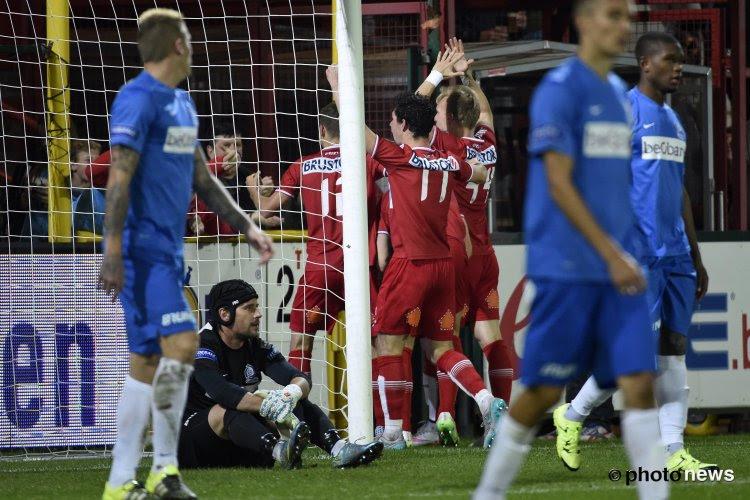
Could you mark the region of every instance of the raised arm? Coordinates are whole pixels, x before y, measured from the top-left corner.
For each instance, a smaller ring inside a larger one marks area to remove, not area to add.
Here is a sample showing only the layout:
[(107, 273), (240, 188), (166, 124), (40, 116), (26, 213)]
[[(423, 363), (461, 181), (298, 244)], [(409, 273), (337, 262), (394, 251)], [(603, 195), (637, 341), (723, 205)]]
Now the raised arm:
[[(463, 76), (465, 71), (473, 60), (469, 61), (465, 60), (462, 45), (459, 51), (458, 46), (448, 46), (446, 43), (444, 52), (439, 52), (436, 62), (429, 75), (416, 91), (417, 94), (430, 97), (441, 82), (446, 79), (458, 76)], [(462, 69), (458, 70), (457, 64), (462, 61), (463, 63)]]
[[(338, 68), (334, 65), (329, 65), (326, 71), (326, 76), (332, 91), (334, 101), (339, 111), (341, 110), (339, 99), (338, 88), (339, 90), (338, 73)], [(374, 151), (378, 138), (376, 134), (365, 124), (365, 140), (366, 152), (370, 154)]]
[[(494, 119), (491, 106), (486, 96), (478, 83), (474, 78), (470, 66), (475, 60), (466, 60), (464, 57), (454, 65), (454, 69), (459, 69), (465, 73), (462, 77), (462, 83), (473, 90), (478, 99), (480, 108), (480, 114), (477, 125), (483, 125), (494, 131)], [(450, 47), (458, 51), (463, 55), (464, 51), (463, 42), (455, 38), (450, 40)]]
[(246, 185), (250, 198), (258, 209), (261, 216), (265, 218), (278, 215), (279, 209), (294, 198), (280, 191), (275, 191), (269, 196), (262, 196), (261, 191), (260, 175), (256, 173), (246, 177)]
[(194, 175), (193, 184), (196, 194), (205, 201), (208, 206), (221, 218), (227, 222), (233, 227), (240, 230), (246, 237), (249, 244), (259, 252), (261, 265), (265, 263), (273, 256), (273, 242), (241, 209), (234, 201), (218, 179), (211, 174), (207, 166), (205, 155), (200, 148), (196, 148), (194, 158)]
[(691, 255), (697, 275), (696, 299), (700, 301), (705, 295), (708, 289), (709, 278), (706, 270), (703, 264), (700, 250), (697, 238), (695, 226), (691, 206), (691, 201), (687, 190), (683, 187), (683, 218), (686, 232), (691, 250)]
[(129, 187), (133, 176), (138, 167), (140, 155), (136, 150), (117, 144), (112, 147), (111, 164), (107, 185), (106, 207), (104, 225), (105, 247), (99, 279), (99, 287), (108, 294), (112, 293), (113, 303), (124, 286), (125, 275), (122, 257), (122, 234), (129, 204)]
[(599, 225), (584, 202), (572, 181), (573, 161), (571, 157), (565, 154), (554, 151), (547, 151), (544, 155), (545, 171), (551, 197), (572, 224), (592, 246), (606, 263), (614, 285), (622, 294), (637, 294), (645, 289), (646, 283), (637, 262), (614, 241)]

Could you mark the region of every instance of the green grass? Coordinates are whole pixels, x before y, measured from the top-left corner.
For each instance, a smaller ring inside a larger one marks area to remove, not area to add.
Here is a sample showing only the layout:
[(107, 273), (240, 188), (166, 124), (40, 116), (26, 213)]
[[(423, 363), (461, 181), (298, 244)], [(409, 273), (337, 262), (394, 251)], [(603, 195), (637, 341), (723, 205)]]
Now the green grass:
[[(396, 452), (388, 452), (371, 466), (353, 470), (332, 470), (329, 461), (315, 448), (306, 452), (304, 469), (296, 471), (237, 469), (190, 470), (184, 472), (185, 481), (204, 499), (279, 498), (407, 498), (414, 497), (437, 498), (468, 498), (478, 481), (486, 454), (484, 450), (465, 447), (449, 450), (436, 447), (429, 447)], [(582, 468), (574, 473), (564, 468), (555, 454), (553, 441), (536, 441), (508, 497), (512, 499), (569, 498), (635, 498), (635, 486), (625, 486), (624, 478), (615, 484), (606, 477), (611, 468), (628, 469), (627, 459), (619, 439), (612, 442), (582, 443)], [(56, 460), (0, 462), (0, 499), (37, 498), (78, 499), (99, 497), (108, 474), (109, 459), (66, 459)], [(733, 435), (687, 439), (687, 446), (700, 460), (717, 462), (723, 469), (734, 469), (735, 481), (730, 483), (672, 483), (672, 498), (697, 499), (715, 498), (725, 500), (750, 498), (750, 434)], [(148, 466), (145, 462), (139, 472), (139, 478), (145, 480)]]

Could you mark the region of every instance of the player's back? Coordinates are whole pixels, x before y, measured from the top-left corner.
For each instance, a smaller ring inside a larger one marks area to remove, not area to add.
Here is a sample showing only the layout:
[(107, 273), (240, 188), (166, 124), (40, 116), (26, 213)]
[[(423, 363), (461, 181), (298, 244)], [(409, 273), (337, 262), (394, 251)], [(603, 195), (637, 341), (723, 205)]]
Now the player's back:
[(639, 231), (643, 244), (643, 255), (661, 257), (689, 253), (690, 249), (685, 230), (682, 214), (685, 165), (686, 134), (675, 112), (665, 103), (661, 105), (641, 93), (637, 86), (627, 92), (633, 111), (632, 167), (633, 181), (631, 197)]
[(545, 152), (560, 152), (573, 160), (572, 181), (599, 225), (629, 252), (634, 250), (634, 218), (630, 200), (630, 113), (624, 83), (610, 72), (608, 79), (602, 79), (577, 58), (571, 58), (545, 76), (535, 91), (530, 105), (529, 172), (524, 214), (524, 228), (528, 251), (528, 273), (531, 277), (581, 281), (609, 281), (606, 264), (564, 214), (550, 195), (544, 160)]
[(402, 252), (394, 247), (394, 257), (403, 257), (414, 260), (446, 258), (450, 257), (446, 234), (446, 226), (450, 202), (456, 175), (464, 181), (471, 177), (471, 167), (463, 161), (459, 161), (454, 155), (425, 147), (412, 148), (406, 145), (400, 147), (389, 141), (380, 139), (372, 156), (386, 169), (390, 184), (390, 199), (392, 206), (391, 232), (394, 238), (402, 242)]
[[(302, 157), (289, 168), (282, 177), (279, 191), (291, 197), (300, 196), (305, 213), (307, 225), (307, 264), (314, 266), (330, 266), (343, 271), (343, 205), (340, 149), (337, 144), (323, 149), (318, 153)], [(367, 193), (369, 214), (371, 204), (373, 213), (376, 202), (375, 186), (371, 179), (377, 174), (378, 166), (368, 155), (366, 162), (368, 172)]]
[(456, 137), (435, 127), (433, 139), (433, 148), (443, 150), (459, 155), (465, 155), (468, 160), (476, 158), (487, 168), (487, 177), (484, 183), (480, 184), (469, 182), (456, 182), (454, 186), (454, 195), (457, 200), (461, 214), (465, 216), (466, 223), (469, 228), (474, 255), (493, 252), (486, 215), (486, 209), (491, 185), (497, 160), (496, 141), (494, 133), (490, 128), (484, 125), (480, 125), (476, 127), (474, 137)]
[(130, 200), (123, 238), (123, 248), (126, 252), (140, 250), (150, 256), (161, 254), (173, 256), (182, 254), (186, 224), (185, 217), (188, 210), (193, 180), (198, 121), (192, 100), (184, 90), (171, 88), (163, 84), (144, 71), (121, 88), (113, 104), (111, 122), (111, 145), (124, 145), (140, 153), (140, 160), (130, 185)]

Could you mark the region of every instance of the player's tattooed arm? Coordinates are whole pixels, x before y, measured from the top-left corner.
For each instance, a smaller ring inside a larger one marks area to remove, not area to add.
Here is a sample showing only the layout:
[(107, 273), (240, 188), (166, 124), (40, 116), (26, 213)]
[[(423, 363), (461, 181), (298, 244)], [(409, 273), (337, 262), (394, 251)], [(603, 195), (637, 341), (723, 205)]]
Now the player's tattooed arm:
[(261, 264), (267, 262), (273, 254), (273, 244), (269, 236), (264, 233), (244, 212), (234, 201), (218, 179), (211, 174), (208, 168), (205, 155), (200, 148), (196, 148), (194, 156), (194, 173), (193, 186), (196, 193), (219, 217), (236, 229), (240, 230), (246, 237), (249, 244), (258, 250)]
[(105, 251), (102, 262), (99, 279), (99, 285), (107, 294), (112, 293), (112, 301), (116, 300), (117, 295), (124, 285), (124, 268), (122, 260), (122, 235), (129, 202), (129, 188), (132, 178), (138, 167), (140, 154), (131, 148), (121, 145), (114, 145), (111, 154), (111, 165), (107, 185), (106, 205), (104, 225), (105, 229)]

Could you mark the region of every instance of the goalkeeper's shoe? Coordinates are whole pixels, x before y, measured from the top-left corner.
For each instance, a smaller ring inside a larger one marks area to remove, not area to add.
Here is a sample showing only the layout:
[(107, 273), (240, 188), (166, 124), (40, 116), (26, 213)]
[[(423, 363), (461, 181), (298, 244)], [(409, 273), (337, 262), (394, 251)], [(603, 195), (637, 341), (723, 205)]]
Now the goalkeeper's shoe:
[(701, 462), (692, 456), (687, 450), (683, 448), (670, 456), (667, 460), (666, 466), (669, 471), (679, 471), (692, 470), (696, 471), (701, 470), (718, 470), (717, 464), (710, 464)]
[(389, 450), (402, 450), (407, 449), (407, 444), (403, 437), (403, 433), (399, 432), (398, 436), (395, 438), (391, 438), (385, 433), (381, 436), (379, 442), (383, 444), (384, 449)]
[(495, 398), (486, 414), (483, 416), (484, 436), (483, 447), (487, 449), (491, 447), (497, 433), (502, 417), (509, 411), (506, 402), (500, 398)]
[(567, 419), (564, 415), (570, 404), (568, 403), (559, 406), (553, 413), (553, 421), (557, 432), (556, 443), (557, 453), (563, 463), (569, 470), (574, 471), (578, 470), (580, 466), (580, 458), (579, 441), (582, 429), (582, 423)]
[(427, 420), (416, 431), (412, 438), (413, 446), (421, 446), (439, 444), (440, 440), (436, 423), (429, 420)]
[(383, 443), (375, 441), (367, 444), (359, 444), (347, 442), (334, 458), (333, 466), (337, 468), (352, 468), (371, 463), (381, 455), (384, 448)]
[(302, 467), (302, 453), (309, 443), (309, 434), (310, 436), (309, 426), (304, 422), (299, 422), (292, 431), (288, 440), (278, 441), (281, 447), (279, 460), (279, 464), (286, 469), (293, 469)]
[(186, 486), (183, 481), (176, 465), (169, 465), (162, 468), (158, 471), (151, 471), (146, 483), (146, 490), (156, 498), (161, 499), (179, 500), (182, 499), (198, 499), (197, 495)]
[(102, 500), (144, 500), (153, 498), (141, 483), (135, 480), (132, 480), (118, 487), (113, 487), (106, 483), (104, 492), (102, 496)]
[(459, 438), (454, 419), (449, 412), (442, 412), (438, 417), (436, 424), (440, 442), (443, 447), (457, 447), (459, 443)]

